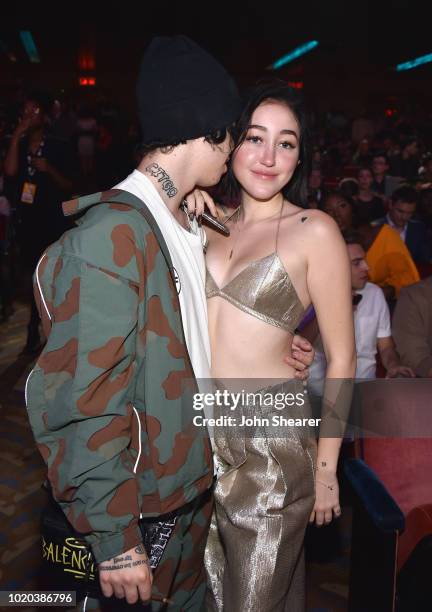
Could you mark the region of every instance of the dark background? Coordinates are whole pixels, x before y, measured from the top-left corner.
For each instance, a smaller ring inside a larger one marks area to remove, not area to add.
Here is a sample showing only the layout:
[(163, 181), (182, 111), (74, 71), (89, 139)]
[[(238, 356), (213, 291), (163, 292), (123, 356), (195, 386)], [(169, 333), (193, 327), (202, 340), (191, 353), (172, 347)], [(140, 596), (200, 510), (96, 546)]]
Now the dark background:
[[(147, 43), (154, 34), (186, 33), (219, 58), (235, 77), (241, 87), (271, 74), (265, 69), (268, 65), (298, 45), (315, 38), (321, 43), (317, 49), (276, 72), (277, 76), (290, 81), (301, 81), (306, 98), (316, 110), (340, 109), (358, 112), (364, 108), (375, 109), (404, 105), (429, 105), (432, 99), (432, 63), (401, 74), (394, 72), (395, 65), (432, 51), (431, 23), (429, 2), (401, 0), (351, 1), (347, 0), (309, 1), (235, 1), (167, 2), (118, 0), (114, 2), (14, 2), (2, 3), (0, 27), (0, 38), (15, 55), (18, 61), (12, 64), (4, 51), (0, 49), (0, 91), (6, 94), (23, 83), (48, 88), (54, 93), (70, 92), (77, 88), (79, 76), (90, 75), (96, 77), (96, 88), (86, 88), (88, 97), (103, 93), (130, 110), (134, 109), (134, 85), (140, 58)], [(30, 64), (19, 38), (19, 29), (31, 30), (41, 58), (41, 64)], [(87, 73), (79, 67), (79, 59), (88, 54), (95, 60), (95, 69)]]

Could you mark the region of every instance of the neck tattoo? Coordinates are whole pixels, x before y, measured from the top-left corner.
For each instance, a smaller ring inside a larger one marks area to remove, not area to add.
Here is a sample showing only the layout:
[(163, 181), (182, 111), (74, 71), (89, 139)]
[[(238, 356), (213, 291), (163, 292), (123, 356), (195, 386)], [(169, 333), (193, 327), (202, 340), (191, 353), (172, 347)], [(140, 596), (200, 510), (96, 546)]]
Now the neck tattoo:
[(145, 171), (157, 179), (159, 183), (161, 183), (162, 188), (166, 193), (169, 198), (171, 198), (177, 195), (178, 191), (170, 177), (165, 170), (156, 163), (153, 163), (145, 168)]

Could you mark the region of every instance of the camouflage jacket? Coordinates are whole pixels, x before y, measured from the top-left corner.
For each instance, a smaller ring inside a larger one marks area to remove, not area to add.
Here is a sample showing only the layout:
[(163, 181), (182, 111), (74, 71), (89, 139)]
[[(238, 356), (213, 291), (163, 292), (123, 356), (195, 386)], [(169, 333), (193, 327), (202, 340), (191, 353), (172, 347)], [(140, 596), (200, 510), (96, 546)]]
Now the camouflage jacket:
[[(112, 190), (63, 203), (66, 216), (89, 208), (77, 227), (67, 232), (43, 254), (35, 273), (35, 295), (48, 341), (27, 381), (26, 398), (29, 417), (38, 447), (48, 467), (48, 476), (54, 495), (71, 523), (91, 544), (97, 562), (114, 557), (142, 541), (138, 523), (140, 516), (154, 516), (171, 511), (192, 500), (211, 485), (213, 473), (209, 438), (192, 425), (193, 412), (191, 397), (195, 381), (185, 342), (178, 298), (172, 273), (172, 263), (167, 246), (153, 217), (143, 202), (131, 194), (120, 190)], [(186, 381), (192, 382), (187, 393), (183, 388)]]

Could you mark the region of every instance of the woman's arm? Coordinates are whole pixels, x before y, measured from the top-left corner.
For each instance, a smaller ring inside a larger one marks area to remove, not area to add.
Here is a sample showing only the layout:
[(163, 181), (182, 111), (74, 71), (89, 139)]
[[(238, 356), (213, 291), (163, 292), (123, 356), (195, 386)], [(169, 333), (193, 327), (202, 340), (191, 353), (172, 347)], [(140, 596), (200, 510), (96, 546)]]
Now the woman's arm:
[(310, 219), (311, 223), (308, 244), (308, 263), (307, 282), (309, 293), (316, 313), (327, 363), (326, 378), (322, 408), (322, 423), (318, 445), (316, 481), (316, 502), (312, 518), (319, 524), (330, 522), (333, 510), (336, 515), (340, 512), (336, 474), (339, 453), (344, 428), (350, 407), (352, 379), (354, 378), (356, 364), (351, 289), (351, 272), (346, 246), (338, 228), (332, 219), (322, 214), (316, 214)]

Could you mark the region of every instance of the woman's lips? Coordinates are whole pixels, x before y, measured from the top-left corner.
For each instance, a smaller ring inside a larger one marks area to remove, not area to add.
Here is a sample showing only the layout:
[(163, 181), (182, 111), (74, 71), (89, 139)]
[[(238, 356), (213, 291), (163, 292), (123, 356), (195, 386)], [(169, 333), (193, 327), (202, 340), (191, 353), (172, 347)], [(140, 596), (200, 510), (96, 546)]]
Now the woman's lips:
[(277, 175), (278, 174), (271, 173), (267, 173), (255, 171), (251, 171), (254, 175), (265, 180), (270, 180), (274, 179)]

